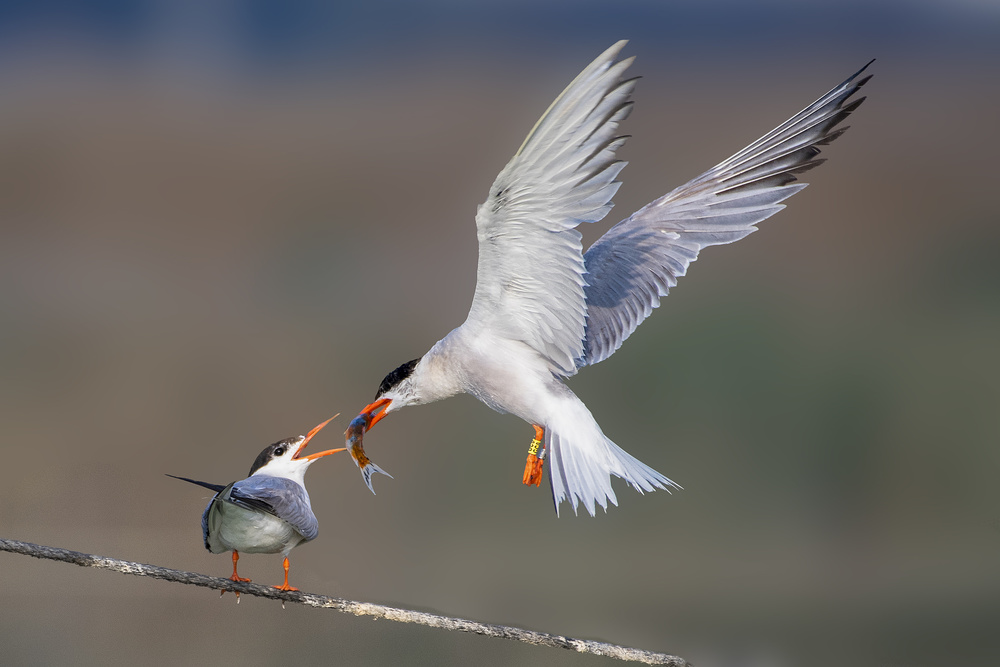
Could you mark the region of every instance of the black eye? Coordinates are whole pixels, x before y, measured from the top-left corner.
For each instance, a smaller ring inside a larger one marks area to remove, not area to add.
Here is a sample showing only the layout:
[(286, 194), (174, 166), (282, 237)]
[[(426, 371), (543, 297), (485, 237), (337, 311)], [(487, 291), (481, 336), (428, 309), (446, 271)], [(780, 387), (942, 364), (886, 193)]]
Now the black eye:
[(284, 446), (280, 446), (274, 450), (274, 455), (279, 457), (283, 455), (286, 451), (286, 449)]

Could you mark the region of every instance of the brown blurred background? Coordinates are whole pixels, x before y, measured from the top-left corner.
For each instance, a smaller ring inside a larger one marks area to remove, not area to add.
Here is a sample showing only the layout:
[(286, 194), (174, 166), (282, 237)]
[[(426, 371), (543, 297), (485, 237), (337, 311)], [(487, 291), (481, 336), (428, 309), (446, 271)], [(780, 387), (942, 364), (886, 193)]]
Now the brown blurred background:
[[(218, 575), (228, 574), (229, 559), (203, 550), (198, 521), (208, 493), (162, 476), (171, 473), (225, 483), (243, 477), (261, 447), (343, 412), (316, 446), (331, 447), (389, 370), (420, 353), (464, 318), (474, 289), (476, 246), (473, 216), (490, 183), (550, 101), (598, 52), (626, 36), (640, 81), (616, 212), (586, 233), (591, 240), (611, 223), (731, 154), (877, 56), (867, 102), (787, 209), (737, 245), (709, 249), (655, 314), (612, 359), (571, 381), (612, 439), (686, 488), (642, 497), (620, 485), (620, 507), (598, 517), (554, 516), (548, 491), (519, 484), (530, 427), (463, 397), (390, 417), (367, 440), (368, 453), (396, 479), (379, 477), (372, 497), (346, 455), (315, 465), (308, 478), (321, 537), (292, 553), (292, 582), (304, 590), (678, 653), (698, 665), (722, 667), (1000, 665), (1000, 412), (1000, 228), (996, 204), (1000, 59), (1000, 6), (993, 2), (714, 2), (437, 2), (423, 4), (128, 2), (3, 4), (0, 28), (0, 536)], [(248, 599), (239, 606), (210, 592), (0, 553), (0, 641), (4, 664), (127, 664), (599, 665), (606, 659)], [(279, 582), (280, 556), (248, 556), (240, 572), (263, 584)]]

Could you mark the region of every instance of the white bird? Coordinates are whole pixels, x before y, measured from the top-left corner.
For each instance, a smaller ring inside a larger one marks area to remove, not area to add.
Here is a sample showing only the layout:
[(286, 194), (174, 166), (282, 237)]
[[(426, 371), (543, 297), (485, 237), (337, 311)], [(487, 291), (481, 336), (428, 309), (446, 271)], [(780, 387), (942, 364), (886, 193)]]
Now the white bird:
[(618, 135), (618, 126), (630, 113), (636, 79), (622, 77), (634, 58), (614, 62), (626, 42), (621, 40), (598, 57), (554, 100), (494, 182), (476, 216), (479, 250), (476, 292), (467, 319), (421, 357), (400, 366), (383, 379), (374, 402), (366, 406), (353, 422), (366, 430), (401, 407), (430, 403), (465, 391), (498, 412), (514, 414), (536, 427), (523, 480), (525, 484), (540, 484), (543, 458), (548, 454), (551, 489), (557, 515), (561, 501), (570, 500), (575, 513), (581, 502), (591, 515), (617, 500), (609, 477), (618, 476), (640, 492), (681, 487), (621, 449), (606, 437), (585, 404), (562, 382), (582, 368), (607, 359), (651, 312), (705, 247), (734, 242), (757, 230), (755, 225), (785, 207), (779, 203), (806, 187), (795, 176), (820, 164), (819, 148), (845, 132), (838, 126), (865, 98), (849, 100), (870, 77), (858, 78), (869, 64), (787, 121), (723, 162), (622, 220), (583, 253), (578, 225), (603, 219), (620, 184), (615, 179), (626, 163), (614, 157), (628, 137)]
[(304, 481), (304, 475), (309, 466), (321, 457), (345, 450), (344, 448), (328, 450), (305, 456), (301, 455), (309, 442), (332, 418), (311, 430), (307, 435), (285, 439), (268, 446), (257, 456), (246, 479), (224, 486), (171, 475), (167, 475), (216, 491), (201, 517), (205, 548), (214, 553), (233, 552), (233, 581), (251, 581), (237, 574), (238, 553), (283, 553), (284, 583), (275, 587), (281, 590), (299, 590), (288, 585), (289, 552), (301, 543), (315, 539), (318, 534), (318, 521), (313, 512)]

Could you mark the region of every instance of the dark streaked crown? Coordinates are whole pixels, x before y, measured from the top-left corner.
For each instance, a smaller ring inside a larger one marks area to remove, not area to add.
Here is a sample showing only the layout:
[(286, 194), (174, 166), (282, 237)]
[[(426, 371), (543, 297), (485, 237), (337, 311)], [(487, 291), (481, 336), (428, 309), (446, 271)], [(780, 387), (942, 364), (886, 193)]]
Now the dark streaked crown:
[(420, 359), (419, 358), (407, 362), (401, 365), (385, 376), (379, 386), (376, 396), (377, 399), (410, 376)]
[(287, 453), (288, 449), (295, 446), (299, 441), (301, 437), (292, 437), (280, 441), (266, 447), (256, 458), (247, 476), (251, 476), (258, 470), (274, 459), (282, 456)]

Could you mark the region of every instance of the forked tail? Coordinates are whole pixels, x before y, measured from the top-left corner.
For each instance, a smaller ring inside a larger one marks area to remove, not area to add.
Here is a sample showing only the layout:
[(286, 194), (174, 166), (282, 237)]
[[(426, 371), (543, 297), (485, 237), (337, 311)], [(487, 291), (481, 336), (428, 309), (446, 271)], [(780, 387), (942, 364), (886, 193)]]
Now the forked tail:
[(549, 462), (549, 477), (557, 515), (562, 501), (570, 500), (575, 514), (582, 503), (591, 516), (595, 515), (597, 504), (607, 511), (608, 501), (617, 506), (617, 499), (611, 484), (611, 475), (621, 478), (641, 493), (682, 487), (629, 454), (605, 436), (585, 405), (574, 396), (573, 409), (566, 412), (563, 418), (547, 427), (545, 436)]

